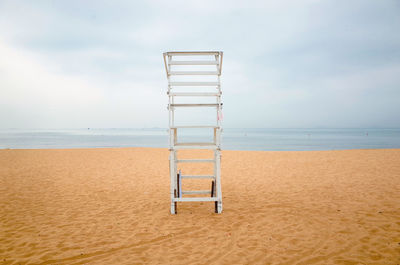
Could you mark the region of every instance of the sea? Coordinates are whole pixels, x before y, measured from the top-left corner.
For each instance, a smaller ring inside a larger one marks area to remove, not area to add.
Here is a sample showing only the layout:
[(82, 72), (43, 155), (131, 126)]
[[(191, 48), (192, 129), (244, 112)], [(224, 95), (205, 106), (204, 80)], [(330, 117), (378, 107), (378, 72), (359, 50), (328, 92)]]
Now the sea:
[[(229, 150), (288, 151), (331, 150), (400, 148), (400, 128), (388, 128), (384, 129), (366, 128), (348, 129), (350, 128), (322, 129), (311, 128), (307, 129), (288, 129), (224, 128), (222, 135), (222, 149)], [(134, 128), (108, 128), (104, 129), (88, 128), (80, 129), (6, 129), (0, 130), (0, 149), (54, 149), (77, 148), (101, 148), (124, 147), (151, 147), (168, 148), (168, 133), (166, 128), (144, 128), (140, 129)], [(205, 132), (191, 131), (178, 136), (180, 140), (193, 142)]]

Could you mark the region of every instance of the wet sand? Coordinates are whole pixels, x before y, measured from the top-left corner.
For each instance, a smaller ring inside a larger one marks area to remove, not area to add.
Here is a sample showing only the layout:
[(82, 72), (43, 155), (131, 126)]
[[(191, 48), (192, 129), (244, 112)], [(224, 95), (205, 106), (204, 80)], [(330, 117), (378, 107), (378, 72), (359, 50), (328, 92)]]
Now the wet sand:
[[(168, 150), (151, 148), (116, 148), (109, 149), (23, 150), (0, 150), (0, 264), (400, 264), (400, 149), (290, 152), (222, 151), (222, 182), (224, 210), (220, 215), (213, 213), (213, 203), (178, 203), (178, 215), (170, 215), (168, 163)], [(184, 188), (210, 188), (210, 180), (185, 180)], [(210, 171), (206, 164), (182, 167), (183, 172), (202, 174)], [(188, 158), (194, 154), (187, 152), (179, 155)]]

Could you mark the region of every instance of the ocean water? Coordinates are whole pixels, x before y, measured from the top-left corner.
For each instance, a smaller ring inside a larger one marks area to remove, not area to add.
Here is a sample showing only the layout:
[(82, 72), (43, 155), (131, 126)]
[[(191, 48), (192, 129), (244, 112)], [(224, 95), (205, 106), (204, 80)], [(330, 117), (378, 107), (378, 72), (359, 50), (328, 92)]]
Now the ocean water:
[[(283, 151), (330, 150), (361, 149), (400, 148), (400, 129), (370, 129), (366, 128), (360, 129), (264, 129), (224, 128), (222, 136), (222, 149), (229, 150), (250, 150)], [(93, 148), (116, 147), (168, 147), (168, 135), (166, 129), (89, 129), (43, 130), (30, 130), (14, 129), (0, 130), (0, 148), (23, 149), (64, 148)], [(203, 132), (198, 131), (184, 132), (180, 137), (186, 141), (192, 141), (201, 136)]]

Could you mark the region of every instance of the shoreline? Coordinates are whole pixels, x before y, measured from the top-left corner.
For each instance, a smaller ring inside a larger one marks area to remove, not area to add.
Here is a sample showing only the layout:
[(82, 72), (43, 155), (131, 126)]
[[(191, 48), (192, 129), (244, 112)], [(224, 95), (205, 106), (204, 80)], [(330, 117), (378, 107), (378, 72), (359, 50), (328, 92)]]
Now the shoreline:
[[(138, 147), (134, 146), (136, 147), (87, 147), (65, 148), (1, 148), (0, 151), (9, 150), (89, 150), (94, 149), (92, 150), (97, 150), (106, 149), (104, 150), (113, 149), (162, 149), (169, 150), (169, 148), (165, 147)], [(369, 151), (376, 150), (400, 150), (400, 148), (396, 147), (392, 147), (394, 148), (365, 148), (355, 149), (357, 148), (351, 149), (342, 149), (320, 150), (243, 150), (225, 149), (221, 148), (221, 151), (246, 152), (319, 152), (342, 151), (351, 151), (364, 150), (366, 151), (371, 150)]]
[[(396, 129), (377, 129), (367, 132), (360, 129), (331, 129), (327, 130), (315, 129), (234, 129), (224, 128), (221, 141), (223, 150), (292, 151), (337, 150), (400, 148), (400, 131)], [(36, 131), (12, 131), (0, 133), (0, 148), (23, 149), (61, 149), (137, 147), (153, 147), (168, 148), (168, 136), (167, 132), (142, 129), (100, 129), (96, 130), (84, 130)], [(206, 135), (212, 135), (204, 131), (183, 131), (179, 139), (184, 142), (203, 141), (210, 141)]]

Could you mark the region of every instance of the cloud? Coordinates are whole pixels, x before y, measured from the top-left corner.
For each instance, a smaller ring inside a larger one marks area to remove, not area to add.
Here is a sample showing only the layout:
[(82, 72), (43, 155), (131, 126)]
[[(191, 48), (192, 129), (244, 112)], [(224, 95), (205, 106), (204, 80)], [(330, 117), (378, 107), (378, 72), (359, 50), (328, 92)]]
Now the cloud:
[[(2, 93), (0, 100), (3, 116), (2, 122), (4, 126), (23, 126), (26, 122), (32, 126), (39, 124), (43, 125), (40, 120), (35, 119), (31, 119), (35, 112), (48, 113), (48, 116), (54, 118), (54, 122), (57, 123), (57, 113), (76, 115), (88, 110), (94, 105), (104, 101), (104, 92), (101, 87), (94, 86), (87, 81), (76, 77), (57, 73), (54, 65), (45, 65), (40, 62), (36, 56), (25, 51), (15, 49), (4, 44), (4, 42), (0, 42), (0, 56), (2, 59), (0, 62), (0, 85)], [(26, 114), (26, 119), (22, 119), (22, 123), (12, 117), (14, 110), (24, 110), (21, 112)]]
[(300, 1), (153, 1), (116, 1), (111, 4), (105, 1), (30, 2), (0, 1), (0, 53), (1, 127), (164, 127), (167, 123), (166, 101), (166, 82), (161, 52), (172, 50), (224, 50), (223, 78), (225, 125), (229, 127), (349, 127), (375, 126), (388, 127), (398, 126), (399, 101), (400, 35), (395, 33), (400, 25), (400, 7), (397, 1), (354, 1), (348, 2), (304, 0)]

